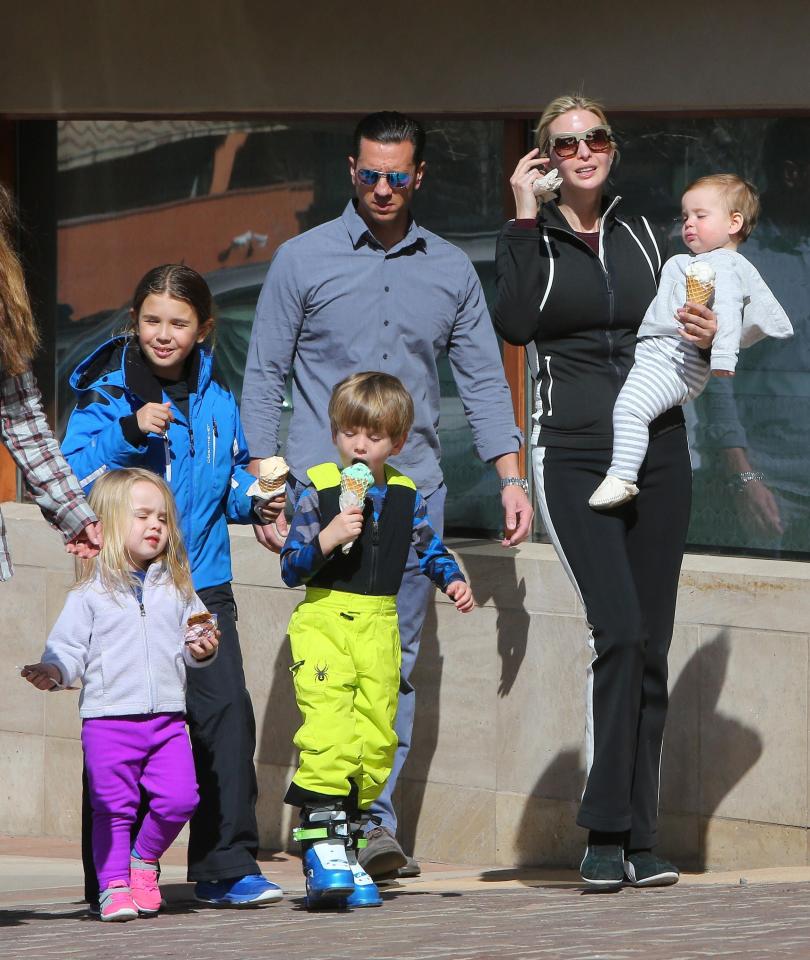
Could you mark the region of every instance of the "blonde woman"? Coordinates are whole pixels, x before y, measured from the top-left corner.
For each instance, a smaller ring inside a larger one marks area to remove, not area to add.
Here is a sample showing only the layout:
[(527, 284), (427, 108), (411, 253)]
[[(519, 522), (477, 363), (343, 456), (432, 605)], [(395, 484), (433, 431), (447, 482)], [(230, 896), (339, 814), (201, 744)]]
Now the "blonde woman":
[[(11, 234), (15, 221), (13, 201), (8, 191), (0, 186), (0, 436), (22, 472), (25, 483), (46, 519), (63, 534), (67, 551), (84, 558), (93, 556), (98, 552), (100, 529), (95, 516), (88, 506), (79, 485), (62, 456), (45, 418), (39, 391), (30, 368), (31, 362), (38, 346), (38, 336), (25, 286), (23, 272), (11, 240)], [(0, 581), (9, 579), (13, 572), (2, 519), (0, 515)]]
[[(583, 96), (561, 96), (548, 104), (537, 127), (537, 146), (520, 160), (511, 179), (517, 217), (503, 228), (497, 250), (497, 298), (493, 314), (496, 328), (509, 343), (526, 345), (536, 378), (532, 461), (539, 506), (547, 530), (585, 608), (592, 658), (587, 678), (586, 739), (587, 782), (576, 822), (590, 832), (580, 872), (589, 885), (604, 889), (618, 888), (625, 881), (643, 887), (677, 882), (678, 869), (656, 855), (659, 769), (667, 702), (667, 657), (673, 628), (676, 592), (690, 513), (691, 473), (682, 410), (672, 409), (651, 423), (649, 451), (641, 471), (641, 493), (630, 503), (606, 514), (592, 511), (587, 500), (611, 463), (613, 404), (633, 363), (638, 327), (656, 291), (666, 245), (643, 216), (633, 216), (605, 191), (610, 171), (617, 158), (617, 142), (602, 106)], [(679, 311), (682, 337), (702, 348), (709, 347), (717, 324), (712, 311), (692, 305)], [(559, 195), (538, 206), (535, 180), (556, 169)]]
[[(90, 501), (104, 525), (104, 544), (98, 557), (84, 562), (84, 570), (49, 636), (41, 662), (24, 668), (21, 675), (41, 690), (60, 689), (82, 680), (79, 708), (83, 720), (82, 739), (93, 811), (93, 853), (101, 890), (99, 907), (101, 921), (124, 921), (159, 912), (158, 861), (193, 813), (199, 799), (194, 765), (185, 723), (186, 669), (210, 664), (218, 646), (218, 630), (195, 592), (171, 493), (165, 481), (143, 468), (134, 468), (106, 473), (95, 483)], [(142, 788), (149, 800), (149, 808), (135, 839), (131, 839)]]

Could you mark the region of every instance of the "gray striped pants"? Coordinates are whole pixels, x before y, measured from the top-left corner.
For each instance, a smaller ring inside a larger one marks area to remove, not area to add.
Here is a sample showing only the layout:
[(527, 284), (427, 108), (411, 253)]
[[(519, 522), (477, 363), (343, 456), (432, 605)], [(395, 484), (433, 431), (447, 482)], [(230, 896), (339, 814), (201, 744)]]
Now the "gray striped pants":
[(641, 338), (636, 345), (635, 362), (616, 400), (613, 415), (614, 444), (612, 461), (608, 473), (634, 484), (647, 452), (650, 422), (673, 406), (682, 405), (698, 396), (704, 388), (709, 378), (710, 367), (694, 345), (677, 337), (658, 336)]

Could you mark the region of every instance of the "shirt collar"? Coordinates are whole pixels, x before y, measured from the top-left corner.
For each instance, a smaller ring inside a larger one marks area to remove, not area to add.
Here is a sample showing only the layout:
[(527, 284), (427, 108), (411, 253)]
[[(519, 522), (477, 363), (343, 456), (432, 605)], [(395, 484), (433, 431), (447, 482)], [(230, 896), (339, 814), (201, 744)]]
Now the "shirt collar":
[[(365, 222), (357, 211), (355, 199), (351, 199), (344, 210), (342, 217), (353, 246), (356, 250), (363, 242), (373, 247), (379, 247), (378, 243)], [(405, 237), (386, 253), (391, 254), (415, 245), (423, 250), (427, 247), (427, 235), (411, 216)]]

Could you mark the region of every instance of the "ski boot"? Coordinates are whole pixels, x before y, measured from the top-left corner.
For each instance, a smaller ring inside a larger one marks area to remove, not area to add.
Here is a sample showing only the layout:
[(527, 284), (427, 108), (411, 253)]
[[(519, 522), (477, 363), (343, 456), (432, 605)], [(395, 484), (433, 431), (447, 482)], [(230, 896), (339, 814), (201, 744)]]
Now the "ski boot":
[(343, 907), (347, 898), (355, 892), (354, 877), (346, 855), (346, 847), (349, 840), (349, 827), (346, 812), (338, 803), (316, 807), (304, 807), (301, 826), (293, 830), (293, 837), (302, 844), (302, 865), (306, 881), (306, 905), (308, 909), (318, 909), (324, 907)]
[(369, 875), (359, 863), (357, 859), (357, 851), (367, 845), (364, 832), (364, 828), (371, 818), (367, 813), (354, 818), (350, 824), (350, 836), (346, 851), (347, 859), (354, 878), (354, 892), (346, 899), (346, 905), (350, 908), (378, 907), (382, 905), (383, 901), (377, 886)]

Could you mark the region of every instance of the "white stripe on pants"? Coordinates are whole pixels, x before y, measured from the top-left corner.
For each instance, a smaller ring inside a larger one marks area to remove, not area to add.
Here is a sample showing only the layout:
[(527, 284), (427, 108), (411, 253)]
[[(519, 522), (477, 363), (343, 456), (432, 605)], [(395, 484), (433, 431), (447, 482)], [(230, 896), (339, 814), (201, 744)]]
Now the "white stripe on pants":
[(709, 377), (710, 367), (694, 345), (679, 338), (660, 336), (643, 338), (637, 343), (634, 364), (617, 398), (613, 413), (614, 448), (609, 474), (634, 483), (646, 455), (649, 441), (649, 425), (657, 417), (672, 408), (693, 399), (701, 393)]

